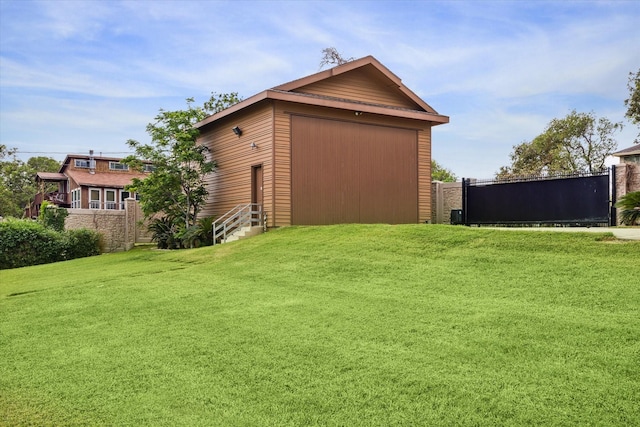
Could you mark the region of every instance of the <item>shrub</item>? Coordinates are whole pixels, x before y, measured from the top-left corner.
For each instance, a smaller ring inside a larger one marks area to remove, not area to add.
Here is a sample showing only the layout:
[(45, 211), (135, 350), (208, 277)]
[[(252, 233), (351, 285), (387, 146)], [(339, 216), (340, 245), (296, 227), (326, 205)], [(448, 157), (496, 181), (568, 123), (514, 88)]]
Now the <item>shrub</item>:
[(65, 232), (66, 243), (67, 243), (66, 259), (73, 259), (97, 255), (101, 254), (102, 240), (101, 235), (96, 231), (85, 229), (76, 229), (74, 230), (69, 230)]
[(179, 243), (176, 236), (178, 229), (173, 218), (167, 216), (159, 218), (156, 218), (152, 220), (147, 229), (152, 233), (152, 240), (156, 242), (159, 249), (176, 249)]
[(0, 269), (14, 268), (60, 261), (65, 259), (65, 254), (67, 247), (66, 242), (62, 234), (47, 228), (39, 223), (28, 220), (8, 219), (0, 223)]
[(204, 246), (209, 246), (213, 244), (213, 223), (215, 217), (210, 216), (208, 217), (200, 218), (195, 225), (188, 228), (179, 228), (179, 230), (175, 235), (176, 239), (180, 241), (181, 247), (188, 247), (190, 248)]
[(621, 222), (626, 225), (640, 224), (640, 191), (628, 193), (619, 199), (617, 203), (616, 202), (616, 207), (622, 209), (621, 216)]
[(61, 233), (46, 227), (41, 223), (28, 220), (8, 219), (0, 222), (0, 269), (8, 269), (55, 262), (101, 254), (101, 237), (99, 233), (87, 229), (73, 230)]
[(62, 232), (64, 229), (65, 219), (68, 215), (67, 209), (58, 207), (58, 206), (51, 204), (46, 201), (44, 201), (41, 206), (40, 212), (38, 217), (38, 221), (46, 227), (51, 229), (55, 231)]
[(213, 245), (213, 225), (215, 218), (214, 216), (208, 216), (210, 217), (205, 217), (198, 220), (197, 224), (199, 228), (200, 232), (199, 237), (202, 245), (207, 246)]
[(152, 240), (156, 242), (159, 249), (175, 249), (190, 248), (204, 246), (208, 246), (213, 244), (213, 233), (212, 226), (215, 218), (212, 216), (199, 219), (196, 224), (187, 228), (182, 224), (180, 219), (167, 216), (153, 219), (148, 226), (148, 230), (152, 233)]

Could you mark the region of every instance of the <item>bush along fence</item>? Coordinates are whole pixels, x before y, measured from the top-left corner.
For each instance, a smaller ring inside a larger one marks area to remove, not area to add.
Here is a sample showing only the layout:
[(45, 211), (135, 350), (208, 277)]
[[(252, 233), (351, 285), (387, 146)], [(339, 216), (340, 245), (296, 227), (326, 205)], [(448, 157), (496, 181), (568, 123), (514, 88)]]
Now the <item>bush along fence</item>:
[(83, 229), (62, 231), (57, 231), (41, 222), (36, 222), (29, 220), (7, 219), (0, 222), (0, 269), (8, 269), (55, 262), (96, 255), (101, 253), (101, 235), (95, 231)]

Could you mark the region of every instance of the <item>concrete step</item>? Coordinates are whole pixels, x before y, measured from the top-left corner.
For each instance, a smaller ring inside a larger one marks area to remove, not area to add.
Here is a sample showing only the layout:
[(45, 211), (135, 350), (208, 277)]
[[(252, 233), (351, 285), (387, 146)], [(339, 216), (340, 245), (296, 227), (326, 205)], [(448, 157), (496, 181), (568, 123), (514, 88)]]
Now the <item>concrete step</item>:
[(245, 226), (247, 227), (242, 227), (237, 230), (228, 237), (226, 238), (224, 242), (227, 243), (247, 238), (263, 233), (263, 228), (260, 226)]

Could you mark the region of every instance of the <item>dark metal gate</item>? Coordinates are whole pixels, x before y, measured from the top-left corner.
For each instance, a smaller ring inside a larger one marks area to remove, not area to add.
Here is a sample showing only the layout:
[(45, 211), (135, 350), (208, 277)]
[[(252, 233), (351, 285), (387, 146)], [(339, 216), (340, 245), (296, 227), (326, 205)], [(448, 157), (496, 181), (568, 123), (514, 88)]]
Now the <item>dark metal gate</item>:
[(525, 225), (529, 224), (550, 225), (609, 225), (615, 222), (612, 205), (615, 201), (615, 195), (611, 189), (616, 186), (610, 184), (615, 181), (615, 168), (600, 173), (529, 177), (522, 179), (475, 181), (463, 178), (462, 185), (463, 211), (463, 223), (467, 225)]

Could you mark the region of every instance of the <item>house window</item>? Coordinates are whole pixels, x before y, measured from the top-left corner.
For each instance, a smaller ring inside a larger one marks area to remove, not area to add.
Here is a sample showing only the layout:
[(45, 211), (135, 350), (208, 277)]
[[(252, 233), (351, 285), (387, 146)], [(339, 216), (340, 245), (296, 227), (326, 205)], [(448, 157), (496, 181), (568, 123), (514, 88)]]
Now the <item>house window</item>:
[(109, 169), (111, 170), (115, 170), (128, 171), (129, 169), (128, 165), (118, 162), (109, 162)]
[(120, 209), (124, 209), (124, 201), (129, 198), (135, 199), (136, 201), (140, 201), (140, 196), (138, 193), (126, 191), (120, 191), (120, 201), (121, 199), (120, 205)]
[(89, 192), (89, 208), (92, 209), (100, 209), (101, 201), (100, 194), (100, 190), (98, 189), (90, 189)]
[(154, 165), (148, 164), (144, 164), (143, 169), (144, 172), (152, 172), (156, 169)]
[(81, 208), (81, 190), (82, 189), (78, 188), (71, 191), (71, 208), (75, 208), (76, 209)]
[(113, 189), (106, 189), (105, 192), (105, 209), (117, 209), (117, 190)]
[(82, 168), (90, 168), (91, 164), (90, 160), (87, 160), (75, 159), (75, 167)]

